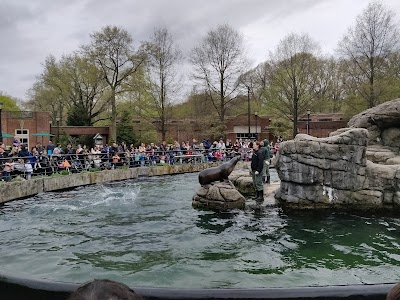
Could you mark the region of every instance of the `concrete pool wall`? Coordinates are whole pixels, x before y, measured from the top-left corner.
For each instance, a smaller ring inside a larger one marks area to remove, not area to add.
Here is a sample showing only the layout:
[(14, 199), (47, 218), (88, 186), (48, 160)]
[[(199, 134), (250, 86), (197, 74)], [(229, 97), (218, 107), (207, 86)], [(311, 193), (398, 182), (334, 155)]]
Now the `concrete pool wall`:
[(14, 181), (0, 184), (0, 204), (11, 201), (36, 195), (40, 193), (73, 188), (86, 185), (138, 178), (140, 176), (155, 176), (176, 174), (198, 172), (202, 170), (217, 165), (214, 163), (203, 163), (199, 164), (184, 164), (144, 167), (125, 169), (120, 168), (112, 170), (106, 170), (95, 172), (85, 172), (67, 175), (35, 177), (28, 180)]

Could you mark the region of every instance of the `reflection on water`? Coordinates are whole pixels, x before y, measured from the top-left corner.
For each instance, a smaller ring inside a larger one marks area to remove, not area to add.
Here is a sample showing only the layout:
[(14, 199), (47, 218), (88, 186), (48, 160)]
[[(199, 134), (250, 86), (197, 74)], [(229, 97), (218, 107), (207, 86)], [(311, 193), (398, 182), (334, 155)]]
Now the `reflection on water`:
[(223, 213), (192, 209), (190, 200), (198, 186), (197, 173), (172, 176), (147, 178), (78, 188), (71, 191), (42, 194), (32, 198), (9, 203), (0, 208), (0, 233), (2, 238), (0, 262), (3, 272), (69, 282), (81, 282), (94, 278), (109, 278), (127, 283), (132, 286), (149, 286), (186, 288), (217, 287), (273, 287), (396, 282), (400, 271), (400, 219), (395, 216), (365, 216), (334, 212), (284, 212), (278, 208), (236, 210)]

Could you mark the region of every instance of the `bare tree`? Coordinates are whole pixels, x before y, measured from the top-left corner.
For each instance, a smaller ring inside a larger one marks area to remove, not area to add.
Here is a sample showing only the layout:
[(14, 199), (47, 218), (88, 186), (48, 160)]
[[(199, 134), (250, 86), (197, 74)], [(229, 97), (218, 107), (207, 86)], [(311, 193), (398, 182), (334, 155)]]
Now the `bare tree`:
[(155, 113), (158, 120), (160, 121), (156, 123), (157, 130), (161, 132), (162, 140), (166, 140), (167, 124), (171, 114), (171, 106), (173, 102), (173, 98), (177, 93), (180, 87), (177, 66), (182, 60), (182, 55), (180, 50), (175, 44), (171, 35), (166, 28), (158, 28), (154, 30), (153, 35), (150, 41), (144, 44), (144, 46), (147, 56), (146, 62), (148, 78), (147, 91), (152, 100), (151, 113)]
[(347, 69), (351, 80), (348, 84), (355, 88), (360, 96), (365, 100), (369, 108), (377, 105), (381, 101), (380, 97), (385, 87), (383, 78), (388, 74), (387, 61), (391, 54), (399, 50), (399, 32), (398, 27), (394, 20), (394, 13), (380, 2), (370, 2), (367, 7), (361, 14), (357, 16), (355, 26), (348, 29), (348, 31), (339, 43), (338, 52), (348, 65)]
[(271, 75), (271, 86), (270, 93), (272, 94), (270, 103), (278, 113), (278, 115), (286, 117), (293, 122), (293, 136), (297, 135), (297, 125), (299, 116), (305, 114), (307, 109), (311, 109), (316, 98), (315, 90), (317, 85), (317, 76), (319, 72), (320, 65), (317, 58), (319, 51), (319, 46), (306, 34), (299, 34), (291, 33), (280, 41), (274, 53), (271, 54), (271, 64), (274, 70)]
[(110, 140), (116, 141), (116, 119), (117, 115), (116, 104), (116, 95), (125, 92), (123, 85), (137, 70), (143, 61), (144, 59), (135, 52), (132, 45), (133, 40), (129, 33), (124, 29), (114, 26), (105, 26), (100, 32), (96, 32), (91, 35), (92, 40), (90, 45), (82, 46), (84, 53), (91, 57), (96, 64), (100, 66), (103, 71), (104, 77), (111, 90), (110, 94), (111, 114), (111, 129)]
[(320, 67), (316, 70), (318, 73), (316, 78), (315, 91), (316, 101), (316, 105), (312, 105), (315, 112), (335, 113), (340, 112), (345, 99), (347, 95), (347, 89), (344, 82), (345, 82), (343, 72), (343, 64), (339, 61), (332, 57), (320, 59)]
[(201, 41), (199, 45), (192, 49), (190, 60), (195, 69), (195, 78), (199, 80), (206, 90), (219, 117), (220, 122), (223, 123), (225, 118), (226, 110), (237, 96), (239, 83), (238, 77), (243, 73), (246, 66), (246, 60), (244, 55), (243, 38), (238, 32), (228, 25), (219, 25), (216, 29), (210, 30), (207, 34)]
[(271, 80), (272, 68), (270, 63), (266, 61), (266, 62), (261, 63), (252, 71), (254, 75), (253, 74), (254, 82), (254, 94), (256, 98), (260, 103), (268, 101), (265, 92), (267, 88), (271, 84)]

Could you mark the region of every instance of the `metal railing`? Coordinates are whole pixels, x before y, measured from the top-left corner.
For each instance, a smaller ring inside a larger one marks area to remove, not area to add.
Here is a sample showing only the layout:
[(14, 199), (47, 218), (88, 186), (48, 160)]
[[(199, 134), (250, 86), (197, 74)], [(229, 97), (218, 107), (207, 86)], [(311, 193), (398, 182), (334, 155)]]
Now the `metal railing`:
[(8, 182), (12, 180), (16, 177), (21, 177), (25, 179), (29, 179), (33, 176), (47, 176), (58, 173), (77, 173), (85, 171), (96, 171), (108, 169), (144, 167), (145, 166), (184, 164), (193, 164), (220, 161), (227, 161), (236, 155), (241, 154), (243, 160), (248, 160), (248, 155), (247, 151), (236, 151), (233, 149), (226, 149), (223, 156), (215, 155), (216, 150), (171, 150), (165, 151), (159, 150), (155, 150), (143, 152), (113, 152), (89, 153), (78, 154), (74, 153), (51, 154), (51, 155), (42, 154), (22, 157), (15, 156), (4, 158), (0, 158), (0, 180)]

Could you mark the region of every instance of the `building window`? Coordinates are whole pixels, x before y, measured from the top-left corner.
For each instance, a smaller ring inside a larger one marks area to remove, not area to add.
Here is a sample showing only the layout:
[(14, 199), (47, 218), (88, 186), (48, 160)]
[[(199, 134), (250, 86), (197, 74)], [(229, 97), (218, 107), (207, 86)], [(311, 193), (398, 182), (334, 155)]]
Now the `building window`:
[(28, 135), (28, 130), (26, 129), (16, 129), (16, 135)]
[(22, 144), (28, 144), (28, 138), (20, 138), (21, 145)]
[(29, 149), (29, 130), (27, 129), (16, 129), (15, 132), (15, 136), (20, 140), (21, 144), (25, 144)]
[[(236, 133), (236, 139), (247, 139), (249, 137), (248, 133)], [(250, 133), (250, 139), (255, 139), (256, 137), (255, 133)]]

